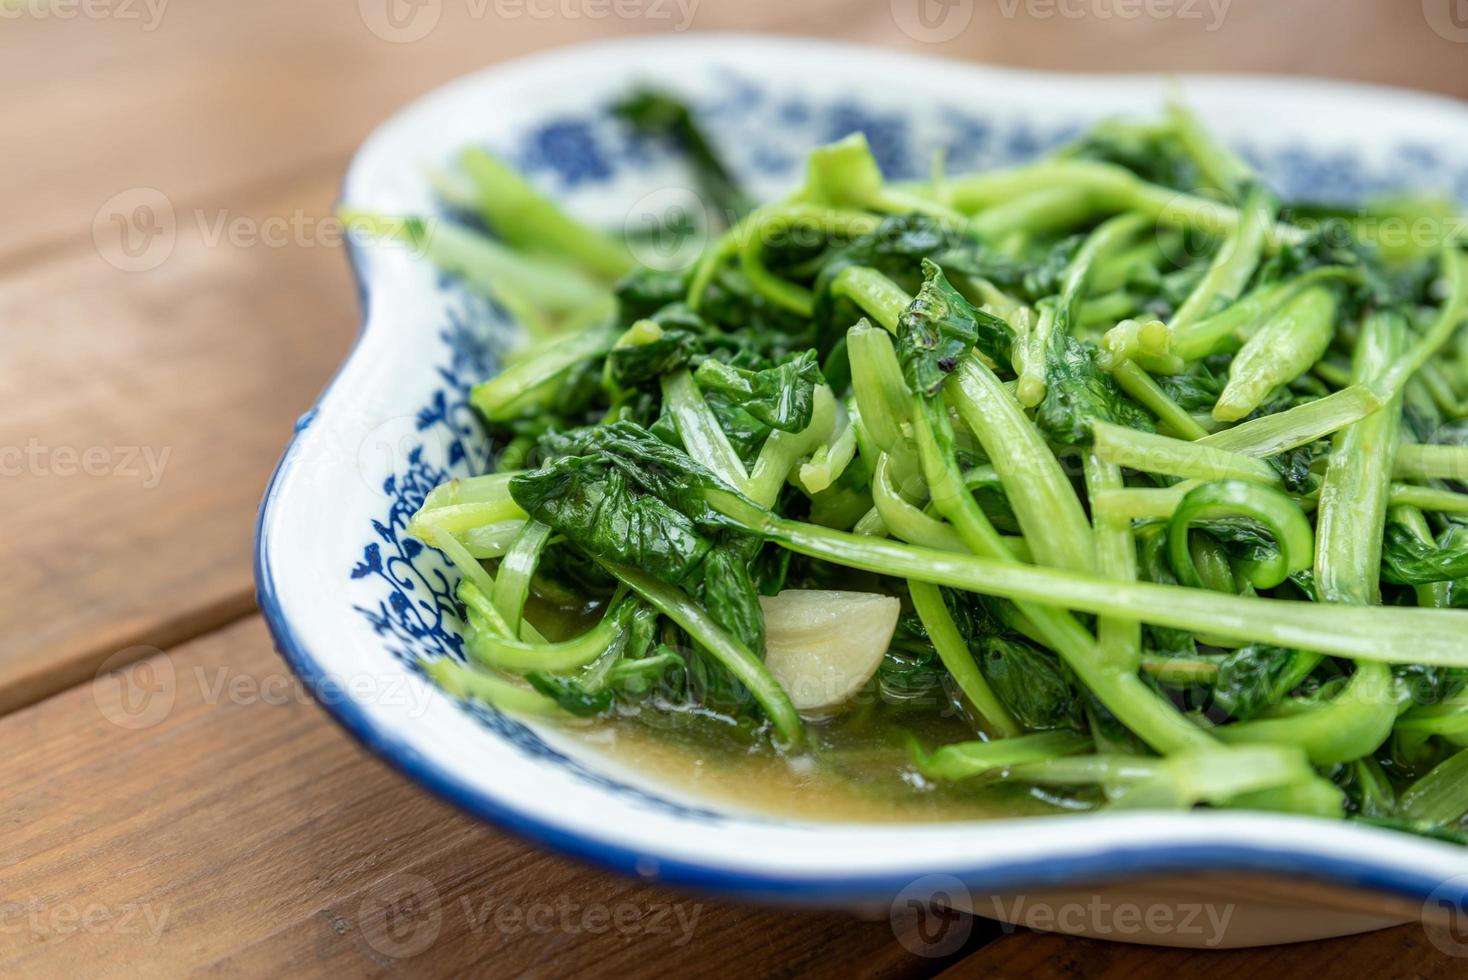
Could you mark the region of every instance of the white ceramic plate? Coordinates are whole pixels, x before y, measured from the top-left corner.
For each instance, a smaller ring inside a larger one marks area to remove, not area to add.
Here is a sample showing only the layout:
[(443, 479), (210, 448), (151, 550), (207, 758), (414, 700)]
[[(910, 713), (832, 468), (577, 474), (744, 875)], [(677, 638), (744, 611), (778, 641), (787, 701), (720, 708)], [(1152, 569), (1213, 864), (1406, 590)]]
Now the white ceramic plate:
[[(1327, 936), (1379, 926), (1440, 898), (1461, 907), (1468, 890), (1468, 849), (1356, 824), (1253, 813), (1148, 813), (915, 825), (823, 824), (758, 816), (660, 784), (549, 725), (529, 724), (445, 696), (409, 668), (415, 657), (453, 654), (459, 642), (446, 564), (404, 536), (405, 522), (433, 484), (481, 469), (487, 448), (465, 400), (468, 386), (489, 375), (512, 324), (401, 248), (369, 244), (354, 251), (365, 321), (357, 346), (314, 410), (302, 419), (261, 507), (257, 562), (259, 600), (281, 651), (334, 715), (366, 745), (423, 785), (472, 813), (558, 849), (634, 875), (765, 899), (844, 905), (890, 901), (900, 890), (972, 892), (982, 913), (1025, 919), (1022, 907), (988, 904), (996, 893), (1052, 903), (1126, 894), (1153, 902), (1229, 902), (1238, 906), (1222, 945)], [(857, 128), (865, 131), (889, 176), (915, 176), (941, 146), (954, 173), (1031, 157), (1104, 114), (1155, 112), (1165, 96), (1164, 79), (1136, 76), (1066, 76), (999, 70), (828, 43), (729, 36), (683, 36), (604, 43), (535, 57), (471, 75), (424, 98), (373, 133), (351, 165), (343, 197), (352, 206), (398, 214), (434, 209), (424, 166), (446, 162), (466, 143), (482, 143), (507, 156), (579, 216), (616, 226), (683, 173), (668, 150), (632, 140), (605, 116), (605, 104), (636, 82), (654, 81), (695, 101), (721, 149), (761, 197), (790, 188), (807, 149)], [(1276, 78), (1184, 78), (1185, 94), (1209, 124), (1241, 150), (1287, 195), (1347, 199), (1404, 186), (1443, 190), (1468, 201), (1468, 109), (1450, 100), (1360, 86)], [(1186, 945), (1210, 941), (1179, 930), (1109, 930), (1094, 911), (1051, 924), (1056, 929)], [(1259, 874), (1312, 886), (1307, 894), (1259, 896)], [(1346, 888), (1357, 898), (1324, 901)]]

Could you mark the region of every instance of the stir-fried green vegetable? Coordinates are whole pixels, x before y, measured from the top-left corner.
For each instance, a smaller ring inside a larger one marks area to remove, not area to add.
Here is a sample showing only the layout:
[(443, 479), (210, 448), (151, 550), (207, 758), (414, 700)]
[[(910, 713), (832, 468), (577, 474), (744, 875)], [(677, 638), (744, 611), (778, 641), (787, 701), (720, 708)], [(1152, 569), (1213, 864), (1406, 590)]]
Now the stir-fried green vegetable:
[[(1009, 170), (900, 185), (886, 181), (859, 135), (815, 151), (802, 186), (785, 199), (755, 208), (686, 107), (661, 93), (639, 93), (616, 108), (626, 125), (680, 147), (727, 230), (685, 271), (634, 269), (626, 243), (577, 221), (483, 149), (465, 152), (456, 182), (493, 235), (416, 216), (348, 215), (356, 225), (401, 238), (533, 327), (532, 341), (470, 399), (503, 452), (494, 472), (453, 482), (430, 493), (411, 530), (459, 567), (466, 658), (424, 665), (447, 691), (522, 713), (649, 723), (689, 718), (721, 734), (835, 767), (829, 732), (865, 727), (894, 749), (882, 757), (911, 793), (1003, 785), (1073, 808), (1228, 806), (1354, 816), (1442, 835), (1468, 826), (1468, 242), (1447, 235), (1435, 249), (1381, 249), (1345, 209), (1307, 230), (1295, 220), (1329, 210), (1279, 199), (1180, 106), (1146, 127), (1113, 120), (1048, 158)], [(928, 717), (954, 720), (942, 743), (911, 737)], [(1439, 202), (1393, 201), (1393, 212), (1443, 219)]]

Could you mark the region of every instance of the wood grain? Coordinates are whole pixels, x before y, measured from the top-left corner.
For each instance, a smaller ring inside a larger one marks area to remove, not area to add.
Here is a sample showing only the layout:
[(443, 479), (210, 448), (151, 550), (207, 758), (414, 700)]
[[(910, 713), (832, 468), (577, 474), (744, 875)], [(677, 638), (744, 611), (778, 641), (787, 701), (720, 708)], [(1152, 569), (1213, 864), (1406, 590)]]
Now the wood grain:
[[(887, 920), (742, 908), (621, 880), (551, 857), (464, 818), (365, 756), (313, 705), (301, 701), (250, 610), (250, 542), (256, 502), (281, 445), (350, 342), (357, 316), (344, 256), (316, 239), (351, 150), (375, 124), (417, 94), (464, 72), (522, 53), (601, 36), (678, 30), (676, 19), (593, 17), (583, 2), (543, 18), (485, 0), (442, 0), (440, 21), (422, 40), (399, 44), (373, 33), (352, 0), (166, 3), (156, 24), (119, 16), (6, 16), (0, 31), (0, 133), (4, 133), (0, 241), (0, 507), (12, 517), (0, 539), (0, 715), (0, 786), (0, 971), (6, 975), (395, 974), (597, 975), (655, 969), (757, 974), (920, 976), (946, 965), (909, 954)], [(899, 28), (902, 0), (697, 0), (691, 8), (694, 29), (756, 29), (850, 38), (961, 58), (1060, 70), (1252, 71), (1335, 76), (1468, 95), (1468, 46), (1436, 35), (1413, 0), (1233, 0), (1200, 17), (1120, 17), (1109, 0), (976, 2), (962, 32), (936, 44)], [(954, 968), (973, 976), (1247, 975), (1310, 969), (1425, 976), (1460, 974), (1417, 927), (1370, 936), (1270, 950), (1194, 954), (1014, 932)], [(160, 194), (175, 217), (178, 239), (163, 262), (135, 273), (109, 265), (108, 200), (142, 192)], [(94, 671), (143, 656), (139, 683), (176, 685), (170, 710)], [(211, 237), (234, 221), (249, 230), (300, 218), (282, 246)], [(571, 927), (532, 928), (512, 915), (574, 903), (582, 911)], [(688, 941), (651, 923), (659, 908), (698, 917)], [(620, 930), (584, 920), (592, 904), (631, 916)], [(967, 949), (993, 933), (980, 925)]]
[(342, 356), (356, 327), (352, 286), (340, 248), (251, 244), (245, 239), (210, 241), (212, 224), (220, 215), (258, 227), (267, 217), (301, 214), (316, 222), (329, 215), (336, 181), (324, 174), (265, 194), (242, 196), (225, 212), (180, 199), (177, 244), (165, 261), (147, 272), (121, 272), (89, 247), (0, 280), (0, 370), (7, 409), (0, 421), (0, 446), (12, 448), (0, 486), (0, 509), (24, 518), (10, 523), (0, 541), (8, 581), (0, 597), (0, 662), (0, 711), (87, 679), (101, 659), (136, 644), (164, 646), (249, 610), (252, 514), (292, 424)]
[(551, 856), (463, 816), (367, 756), (308, 697), (274, 654), (260, 619), (251, 618), (0, 719), (0, 784), (6, 787), (0, 842), (0, 976), (198, 975), (299, 976), (413, 974), (577, 977), (629, 974), (654, 961), (660, 972), (691, 971), (715, 962), (726, 975), (785, 976), (917, 976), (937, 966), (901, 946), (887, 917), (751, 908), (631, 881)]

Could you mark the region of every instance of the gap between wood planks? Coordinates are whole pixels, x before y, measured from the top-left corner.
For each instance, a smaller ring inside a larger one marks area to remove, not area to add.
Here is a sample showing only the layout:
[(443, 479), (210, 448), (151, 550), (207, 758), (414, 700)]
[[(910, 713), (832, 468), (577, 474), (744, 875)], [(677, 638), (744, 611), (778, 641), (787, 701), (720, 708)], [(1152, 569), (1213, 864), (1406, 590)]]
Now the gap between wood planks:
[(0, 717), (27, 707), (68, 688), (91, 681), (103, 670), (116, 670), (213, 632), (224, 629), (258, 612), (253, 594), (247, 591), (219, 599), (133, 633), (119, 632), (89, 648), (84, 648), (73, 659), (53, 665), (26, 665), (32, 669), (7, 672), (4, 687), (0, 687)]

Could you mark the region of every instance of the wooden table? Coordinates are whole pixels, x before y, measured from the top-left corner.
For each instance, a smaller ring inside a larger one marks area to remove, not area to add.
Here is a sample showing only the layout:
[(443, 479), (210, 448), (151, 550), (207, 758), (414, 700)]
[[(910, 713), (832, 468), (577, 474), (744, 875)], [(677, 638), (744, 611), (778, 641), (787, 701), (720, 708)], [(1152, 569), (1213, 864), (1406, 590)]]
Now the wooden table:
[[(358, 321), (345, 259), (324, 225), (348, 155), (370, 128), (410, 98), (461, 73), (523, 52), (613, 34), (677, 30), (685, 8), (695, 27), (835, 35), (995, 62), (1057, 68), (1275, 71), (1368, 79), (1468, 96), (1468, 42), (1452, 21), (1434, 31), (1415, 0), (1260, 0), (1155, 7), (1174, 16), (1123, 18), (1108, 0), (981, 0), (956, 38), (929, 44), (897, 28), (902, 0), (664, 3), (628, 20), (594, 0), (426, 0), (442, 15), (428, 35), (410, 43), (386, 40), (367, 27), (384, 0), (0, 0), (0, 974), (598, 974), (656, 969), (778, 975), (1245, 975), (1255, 969), (1444, 975), (1454, 968), (1414, 927), (1297, 948), (1192, 955), (967, 925), (967, 942), (941, 959), (915, 955), (883, 915), (750, 908), (676, 894), (572, 864), (465, 818), (364, 754), (310, 702), (272, 650), (251, 598), (250, 550), (255, 504), (294, 420), (345, 353)], [(138, 272), (106, 219), (114, 195), (162, 194), (177, 215), (177, 240), (166, 260)], [(132, 680), (174, 691), (165, 713), (139, 709), (103, 668), (136, 661)]]

